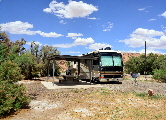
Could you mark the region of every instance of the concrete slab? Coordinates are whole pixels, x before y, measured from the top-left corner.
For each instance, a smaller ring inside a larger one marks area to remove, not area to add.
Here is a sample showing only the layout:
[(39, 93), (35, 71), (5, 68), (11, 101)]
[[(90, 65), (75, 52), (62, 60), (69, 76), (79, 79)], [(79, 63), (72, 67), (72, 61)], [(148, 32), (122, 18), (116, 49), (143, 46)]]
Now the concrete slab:
[(52, 82), (48, 82), (42, 81), (41, 83), (48, 89), (53, 89), (68, 88), (85, 88), (98, 87), (102, 87), (102, 85), (92, 84), (90, 86), (90, 83), (83, 82), (79, 82), (76, 84), (63, 84), (56, 82), (54, 82), (54, 86)]

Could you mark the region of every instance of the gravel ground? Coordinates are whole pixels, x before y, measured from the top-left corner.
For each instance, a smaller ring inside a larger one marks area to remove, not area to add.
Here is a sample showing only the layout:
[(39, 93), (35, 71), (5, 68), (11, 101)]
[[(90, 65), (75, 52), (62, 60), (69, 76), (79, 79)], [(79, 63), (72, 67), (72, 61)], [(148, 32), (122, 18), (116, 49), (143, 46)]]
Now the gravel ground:
[(121, 83), (123, 84), (103, 84), (103, 87), (105, 87), (111, 90), (119, 91), (124, 92), (130, 92), (143, 93), (143, 92), (147, 93), (149, 89), (152, 89), (156, 95), (157, 94), (158, 94), (166, 96), (166, 83), (149, 82), (144, 82), (140, 81), (136, 82), (139, 84), (137, 85), (131, 80), (125, 80)]
[[(54, 119), (67, 120), (76, 120), (67, 114), (64, 114), (66, 110), (67, 110), (80, 107), (77, 105), (77, 102), (72, 102), (76, 99), (79, 98), (83, 99), (84, 95), (93, 92), (100, 88), (96, 88), (76, 89), (77, 88), (71, 89), (47, 89), (42, 83), (41, 85), (41, 81), (29, 81), (27, 82), (21, 82), (26, 86), (27, 90), (27, 94), (32, 100), (29, 105), (29, 108), (20, 110), (20, 111), (6, 118), (3, 119), (8, 120), (46, 120)], [(138, 81), (138, 85), (133, 84), (133, 81), (129, 80), (125, 80), (120, 84), (114, 84), (116, 83), (108, 84), (102, 83), (101, 85), (105, 88), (107, 88), (113, 91), (130, 92), (135, 92), (139, 93), (141, 92), (145, 92), (147, 93), (149, 89), (153, 89), (154, 93), (157, 94), (161, 94), (166, 96), (166, 84), (164, 83), (148, 82), (144, 82)], [(78, 92), (79, 89), (79, 91), (84, 91), (82, 92)], [(81, 107), (85, 107), (84, 106), (80, 106)]]

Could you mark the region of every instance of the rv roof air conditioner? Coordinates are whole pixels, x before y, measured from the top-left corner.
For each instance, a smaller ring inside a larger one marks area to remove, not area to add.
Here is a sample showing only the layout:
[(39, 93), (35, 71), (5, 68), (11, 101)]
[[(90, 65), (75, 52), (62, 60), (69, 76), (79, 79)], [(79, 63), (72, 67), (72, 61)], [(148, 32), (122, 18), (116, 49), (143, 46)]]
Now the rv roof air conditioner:
[(111, 50), (111, 48), (109, 47), (107, 47), (103, 50)]

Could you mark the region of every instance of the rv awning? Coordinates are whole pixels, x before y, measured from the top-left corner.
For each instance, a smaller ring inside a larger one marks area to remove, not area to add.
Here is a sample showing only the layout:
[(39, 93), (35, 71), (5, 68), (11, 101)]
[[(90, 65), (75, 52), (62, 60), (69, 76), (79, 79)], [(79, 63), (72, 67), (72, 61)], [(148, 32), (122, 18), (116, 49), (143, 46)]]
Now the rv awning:
[(77, 56), (63, 55), (55, 55), (47, 58), (49, 59), (47, 60), (61, 60), (72, 61), (85, 60), (93, 60), (98, 59), (96, 57), (82, 56)]

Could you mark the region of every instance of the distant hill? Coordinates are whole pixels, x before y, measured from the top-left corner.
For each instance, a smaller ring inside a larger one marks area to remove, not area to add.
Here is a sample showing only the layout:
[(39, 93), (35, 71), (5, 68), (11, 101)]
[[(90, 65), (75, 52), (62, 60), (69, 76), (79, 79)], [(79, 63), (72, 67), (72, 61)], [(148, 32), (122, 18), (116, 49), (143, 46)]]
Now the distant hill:
[(130, 57), (137, 57), (145, 53), (124, 53), (122, 52), (123, 63), (124, 63), (129, 60)]

